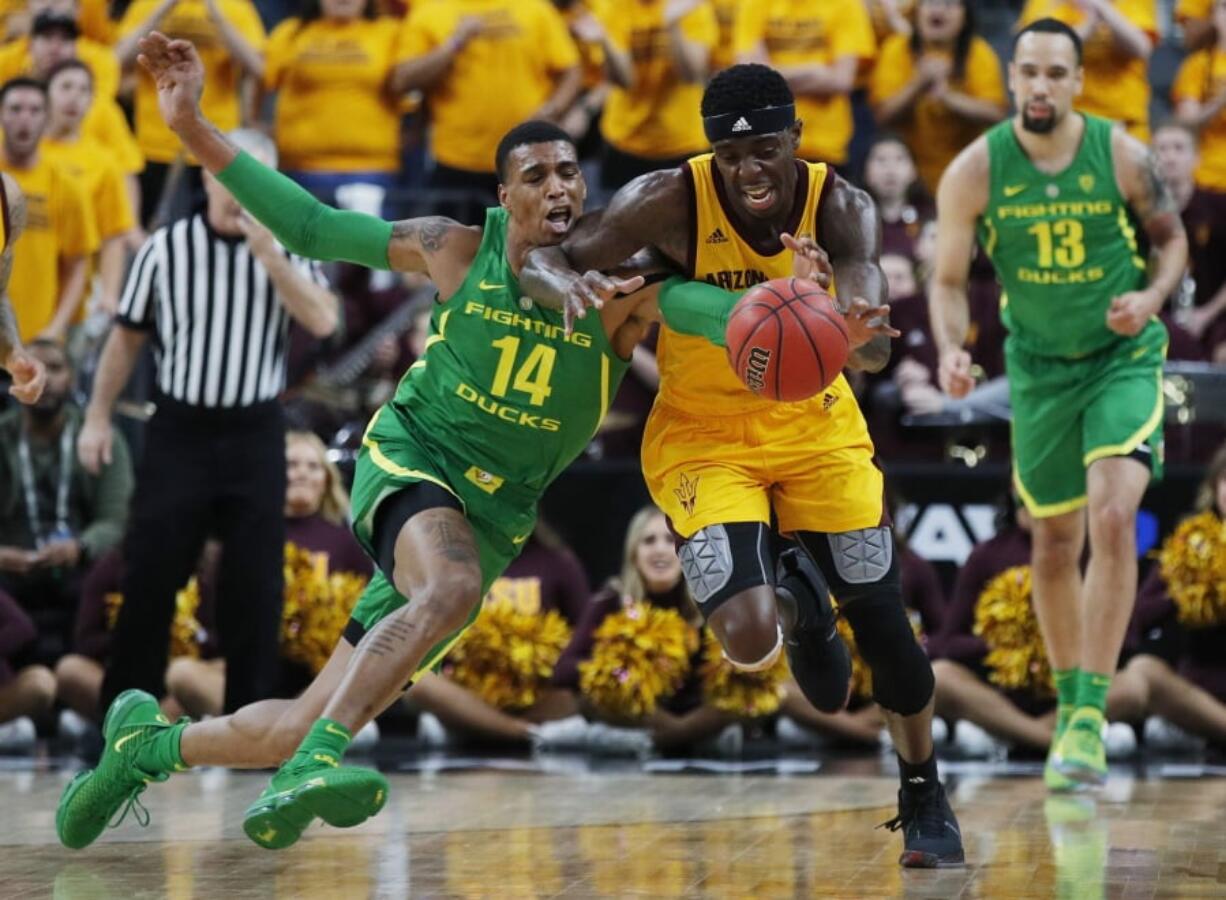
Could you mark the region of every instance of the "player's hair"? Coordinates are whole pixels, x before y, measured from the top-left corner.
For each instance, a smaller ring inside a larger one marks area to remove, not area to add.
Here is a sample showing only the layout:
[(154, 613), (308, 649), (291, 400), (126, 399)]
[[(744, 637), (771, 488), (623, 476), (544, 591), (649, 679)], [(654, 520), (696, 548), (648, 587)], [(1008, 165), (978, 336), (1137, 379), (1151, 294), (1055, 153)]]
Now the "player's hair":
[(1215, 510), (1219, 516), (1226, 516), (1226, 510), (1218, 510), (1216, 506), (1218, 482), (1226, 476), (1226, 444), (1223, 444), (1214, 456), (1208, 466), (1205, 477), (1198, 491), (1195, 506), (1196, 511), (1201, 512), (1208, 510)]
[(1074, 44), (1077, 64), (1081, 66), (1083, 57), (1083, 43), (1079, 34), (1069, 25), (1054, 18), (1045, 17), (1036, 20), (1018, 31), (1013, 38), (1011, 46), (1011, 56), (1016, 55), (1016, 48), (1022, 36), (1028, 33), (1059, 34), (1068, 37)]
[[(960, 79), (965, 75), (967, 62), (971, 45), (976, 32), (975, 25), (974, 4), (968, 0), (958, 0), (959, 4), (963, 8), (964, 21), (962, 26), (955, 38), (953, 53), (952, 79)], [(912, 57), (918, 60), (924, 52), (919, 27), (913, 27), (909, 43)]]
[(529, 120), (514, 127), (501, 138), (496, 151), (495, 166), (499, 181), (505, 183), (507, 174), (506, 163), (512, 151), (521, 146), (543, 143), (564, 142), (575, 148), (575, 141), (567, 132), (552, 123), (541, 120)]
[(701, 115), (705, 117), (744, 113), (759, 109), (789, 105), (794, 103), (794, 96), (785, 79), (778, 71), (766, 65), (751, 63), (735, 65), (723, 70), (714, 76), (704, 91), (701, 103)]
[(0, 105), (2, 105), (10, 92), (14, 90), (25, 89), (30, 89), (38, 91), (46, 101), (47, 94), (46, 85), (41, 81), (37, 79), (25, 76), (18, 76), (7, 81), (0, 85)]
[(325, 471), (325, 483), (319, 513), (325, 519), (334, 524), (344, 524), (349, 512), (350, 504), (344, 488), (340, 473), (335, 464), (328, 458), (326, 447), (317, 435), (309, 431), (293, 430), (286, 433), (286, 444), (298, 443), (307, 445), (317, 456)]
[(68, 58), (54, 64), (47, 73), (44, 83), (48, 88), (54, 79), (63, 72), (73, 70), (79, 70), (85, 73), (90, 83), (91, 91), (94, 87), (94, 79), (93, 72), (87, 64), (78, 58)]

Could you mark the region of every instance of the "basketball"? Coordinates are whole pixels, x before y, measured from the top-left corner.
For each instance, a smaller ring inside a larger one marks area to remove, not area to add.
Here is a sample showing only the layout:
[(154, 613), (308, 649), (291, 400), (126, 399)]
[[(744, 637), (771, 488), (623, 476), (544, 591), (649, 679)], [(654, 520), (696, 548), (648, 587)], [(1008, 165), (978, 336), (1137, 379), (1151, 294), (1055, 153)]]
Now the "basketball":
[(744, 295), (732, 310), (726, 329), (726, 344), (729, 361), (738, 377), (754, 393), (779, 401), (793, 402), (810, 398), (831, 384), (845, 366), (849, 352), (848, 334), (842, 316), (837, 311), (829, 294), (814, 282), (796, 278), (783, 278), (759, 284)]

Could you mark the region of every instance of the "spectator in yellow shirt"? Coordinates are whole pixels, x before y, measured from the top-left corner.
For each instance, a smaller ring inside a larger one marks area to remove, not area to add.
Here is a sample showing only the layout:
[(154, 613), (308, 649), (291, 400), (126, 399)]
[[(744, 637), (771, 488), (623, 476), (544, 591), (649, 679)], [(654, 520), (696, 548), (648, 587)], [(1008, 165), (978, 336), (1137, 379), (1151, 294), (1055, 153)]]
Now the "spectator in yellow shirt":
[(607, 74), (613, 85), (601, 119), (601, 133), (605, 142), (601, 171), (601, 187), (611, 192), (645, 172), (675, 167), (709, 147), (702, 128), (700, 109), (702, 91), (709, 69), (710, 55), (719, 35), (714, 9), (704, 0), (643, 0), (633, 3), (605, 0), (595, 9), (613, 44), (607, 58)]
[(49, 160), (39, 151), (39, 143), (47, 123), (47, 94), (42, 82), (19, 77), (0, 86), (0, 126), (4, 130), (3, 151), (0, 169), (12, 176), (26, 197), (26, 229), (15, 249), (9, 292), (19, 322), (22, 341), (40, 337), (63, 342), (83, 298), (86, 278), (86, 260), (98, 247), (92, 211), (81, 186), (63, 169)]
[(610, 86), (605, 77), (605, 70), (609, 44), (608, 33), (582, 0), (554, 0), (565, 21), (578, 50), (582, 74), (581, 89), (575, 100), (559, 119), (559, 124), (575, 141), (581, 159), (587, 159), (597, 155), (602, 147), (598, 124)]
[(429, 184), (438, 191), (461, 192), (472, 200), (446, 208), (462, 221), (475, 223), (483, 219), (485, 207), (496, 203), (498, 180), (493, 168), (494, 153), (503, 134), (516, 124), (531, 118), (557, 121), (572, 104), (582, 85), (577, 49), (558, 10), (546, 0), (451, 0), (415, 3), (405, 25), (403, 49), (407, 58), (392, 81), (397, 92), (421, 89), (425, 94), (431, 129), (431, 150), (435, 163)]
[(1213, 0), (1177, 0), (1174, 12), (1175, 21), (1181, 26), (1183, 33), (1183, 43), (1185, 50), (1192, 51), (1210, 46), (1217, 40), (1217, 33), (1213, 23), (1212, 14)]
[(1215, 0), (1212, 7), (1212, 23), (1217, 37), (1212, 45), (1187, 57), (1178, 71), (1171, 93), (1178, 120), (1193, 129), (1199, 136), (1200, 162), (1196, 171), (1196, 184), (1202, 188), (1226, 193), (1226, 0)]
[(736, 21), (740, 7), (746, 4), (746, 0), (710, 0), (715, 13), (718, 29), (717, 41), (712, 50), (710, 61), (710, 72), (713, 74), (736, 63)]
[[(260, 17), (250, 0), (133, 0), (120, 22), (115, 54), (124, 69), (135, 66), (138, 40), (155, 29), (174, 39), (191, 40), (200, 56), (205, 70), (201, 107), (205, 115), (225, 132), (237, 128), (241, 121), (240, 80), (244, 74), (259, 82), (263, 78), (265, 33)], [(156, 88), (150, 76), (142, 69), (138, 74), (135, 96), (136, 138), (148, 163), (141, 175), (141, 222), (148, 225), (157, 210), (170, 165), (184, 152), (180, 141), (164, 122), (158, 109)], [(199, 167), (190, 156), (186, 189), (196, 200), (203, 200), (203, 188)]]
[(736, 44), (739, 62), (767, 63), (782, 73), (796, 97), (796, 115), (804, 123), (797, 156), (812, 161), (823, 161), (839, 165), (846, 163), (853, 130), (853, 115), (849, 97), (860, 67), (869, 63), (875, 55), (876, 44), (871, 21), (862, 0), (757, 0), (746, 5), (738, 19)]
[(874, 69), (870, 97), (877, 123), (900, 134), (914, 154), (922, 182), (933, 195), (941, 174), (950, 161), (988, 126), (1002, 119), (1007, 109), (1000, 60), (987, 42), (976, 35), (973, 11), (967, 0), (921, 0), (918, 6), (915, 30), (911, 36), (893, 35), (882, 46)]
[(49, 117), (40, 151), (50, 162), (60, 165), (80, 183), (90, 201), (100, 245), (97, 262), (98, 288), (98, 308), (110, 316), (117, 310), (126, 257), (125, 238), (135, 226), (135, 217), (118, 162), (109, 149), (83, 133), (82, 125), (93, 98), (92, 75), (87, 65), (78, 60), (67, 60), (53, 68), (47, 79)]
[(81, 36), (75, 4), (71, 3), (66, 6), (32, 10), (30, 33), (0, 48), (0, 83), (22, 75), (32, 75), (43, 78), (52, 65), (64, 59), (77, 57), (90, 66), (99, 87), (99, 95), (112, 97), (118, 92), (120, 71), (119, 65), (110, 47)]
[(1136, 138), (1147, 143), (1149, 138), (1148, 115), (1150, 88), (1148, 77), (1148, 61), (1157, 38), (1156, 0), (1028, 0), (1016, 26), (1020, 29), (1041, 18), (1052, 17), (1073, 27), (1083, 39), (1084, 86), (1076, 109), (1120, 122)]
[(270, 35), (266, 52), (264, 86), (276, 95), (274, 130), (281, 166), (289, 175), (322, 200), (335, 206), (337, 189), (352, 183), (374, 184), (386, 191), (392, 188), (400, 163), (400, 104), (391, 91), (390, 78), (403, 57), (400, 47), (401, 22), (374, 16), (373, 0), (306, 0), (301, 16), (284, 20)]

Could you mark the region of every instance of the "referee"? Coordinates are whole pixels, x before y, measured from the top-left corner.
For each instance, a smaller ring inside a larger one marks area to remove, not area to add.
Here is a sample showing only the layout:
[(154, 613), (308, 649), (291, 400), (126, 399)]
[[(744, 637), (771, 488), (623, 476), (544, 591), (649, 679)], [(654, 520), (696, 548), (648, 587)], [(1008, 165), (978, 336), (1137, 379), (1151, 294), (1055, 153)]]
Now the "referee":
[[(157, 410), (149, 424), (144, 455), (138, 469), (124, 556), (123, 602), (116, 625), (99, 707), (105, 710), (120, 691), (136, 687), (162, 697), (176, 593), (190, 579), (207, 536), (219, 537), (223, 548), (217, 583), (217, 626), (226, 668), (225, 711), (271, 696), (275, 688), (283, 588), (284, 514), (286, 487), (285, 423), (277, 398), (285, 383), (288, 324), (291, 317), (315, 337), (329, 336), (337, 326), (339, 305), (316, 263), (287, 253), (261, 225), (250, 220), (227, 190), (206, 172), (207, 208), (155, 231), (142, 246), (129, 273), (115, 323), (106, 341), (77, 445), (82, 463), (91, 472), (110, 459), (113, 409), (146, 341), (152, 338), (157, 366), (154, 395)], [(238, 146), (275, 168), (275, 147), (263, 134), (241, 129), (230, 136)]]

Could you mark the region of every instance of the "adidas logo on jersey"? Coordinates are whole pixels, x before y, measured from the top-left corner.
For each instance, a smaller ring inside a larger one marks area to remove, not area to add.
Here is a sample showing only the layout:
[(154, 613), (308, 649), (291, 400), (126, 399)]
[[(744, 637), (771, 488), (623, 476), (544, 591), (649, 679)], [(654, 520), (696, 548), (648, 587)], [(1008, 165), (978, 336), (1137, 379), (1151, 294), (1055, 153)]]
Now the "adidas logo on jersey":
[(734, 133), (740, 133), (752, 130), (752, 127), (745, 117), (741, 116), (734, 124), (730, 130)]
[(721, 228), (717, 227), (708, 237), (705, 242), (708, 244), (728, 243), (727, 237), (723, 233)]

